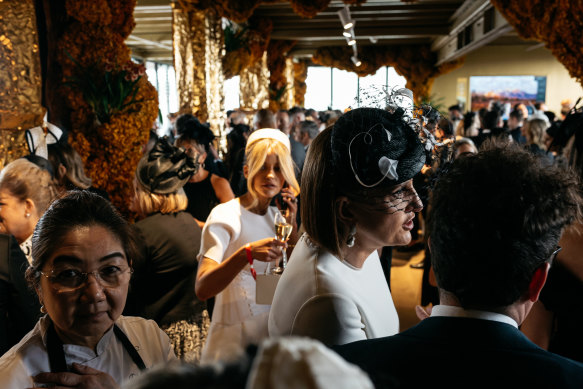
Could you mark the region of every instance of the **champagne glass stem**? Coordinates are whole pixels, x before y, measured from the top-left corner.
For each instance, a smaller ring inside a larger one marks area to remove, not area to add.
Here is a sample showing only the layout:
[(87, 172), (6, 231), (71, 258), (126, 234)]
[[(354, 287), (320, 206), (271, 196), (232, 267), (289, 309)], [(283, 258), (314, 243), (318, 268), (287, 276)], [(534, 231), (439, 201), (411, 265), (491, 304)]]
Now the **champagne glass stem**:
[(285, 270), (285, 268), (287, 264), (287, 255), (286, 250), (283, 246), (281, 249), (282, 253), (282, 266)]

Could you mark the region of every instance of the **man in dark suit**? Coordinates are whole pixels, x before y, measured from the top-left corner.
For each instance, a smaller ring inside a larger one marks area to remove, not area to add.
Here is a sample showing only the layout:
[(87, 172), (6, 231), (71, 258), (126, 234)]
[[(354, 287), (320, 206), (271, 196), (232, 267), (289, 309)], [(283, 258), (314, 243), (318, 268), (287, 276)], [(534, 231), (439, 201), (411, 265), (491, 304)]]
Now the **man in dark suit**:
[[(428, 224), (431, 259), (439, 289), (440, 303), (417, 325), (394, 336), (356, 342), (334, 348), (346, 359), (358, 365), (370, 374), (377, 387), (420, 387), (422, 383), (437, 387), (493, 387), (583, 388), (583, 365), (539, 348), (522, 334), (518, 328), (528, 314), (544, 285), (551, 263), (559, 249), (557, 245), (563, 229), (581, 214), (581, 193), (573, 176), (558, 167), (544, 167), (540, 161), (516, 145), (495, 146), (484, 144), (485, 148), (477, 154), (459, 157), (434, 187)], [(427, 371), (420, 371), (419, 366), (425, 367)]]

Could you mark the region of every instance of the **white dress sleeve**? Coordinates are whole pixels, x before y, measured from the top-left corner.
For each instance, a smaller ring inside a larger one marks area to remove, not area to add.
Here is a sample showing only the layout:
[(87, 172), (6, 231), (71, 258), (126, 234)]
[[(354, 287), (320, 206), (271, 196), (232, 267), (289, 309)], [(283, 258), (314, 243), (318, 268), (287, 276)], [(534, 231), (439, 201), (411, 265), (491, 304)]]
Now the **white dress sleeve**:
[(325, 294), (315, 296), (306, 301), (299, 310), (293, 321), (290, 335), (306, 336), (317, 339), (328, 345), (339, 345), (361, 340), (367, 339), (361, 315), (355, 303), (345, 296), (338, 294)]
[(202, 231), (201, 240), (201, 247), (199, 251), (199, 260), (206, 257), (220, 263), (223, 261), (225, 254), (230, 242), (234, 241), (234, 235), (236, 234), (237, 228), (241, 223), (239, 218), (235, 218), (227, 212), (222, 212), (221, 205), (215, 207), (209, 216)]

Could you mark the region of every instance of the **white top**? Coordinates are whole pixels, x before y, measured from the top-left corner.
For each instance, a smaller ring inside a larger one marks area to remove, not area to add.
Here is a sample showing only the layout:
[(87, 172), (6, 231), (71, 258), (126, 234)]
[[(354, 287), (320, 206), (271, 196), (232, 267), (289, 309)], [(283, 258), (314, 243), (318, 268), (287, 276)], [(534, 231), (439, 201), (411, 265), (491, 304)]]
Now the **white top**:
[(31, 252), (32, 248), (32, 233), (28, 238), (19, 245), (20, 248), (26, 257), (29, 264), (32, 265), (32, 256)]
[[(35, 386), (32, 377), (42, 372), (50, 372), (49, 361), (46, 346), (46, 331), (50, 322), (49, 316), (44, 316), (23, 339), (0, 358), (0, 380), (2, 388), (9, 389), (21, 389)], [(67, 344), (63, 346), (66, 362), (69, 367), (75, 362), (108, 373), (120, 385), (128, 379), (140, 373), (139, 367), (135, 365), (130, 356), (113, 332), (113, 327), (102, 338), (96, 346), (97, 354), (90, 348), (82, 346)], [(168, 337), (157, 325), (154, 321), (136, 317), (128, 317), (120, 316), (115, 322), (120, 327), (137, 350), (147, 368), (176, 359)]]
[(307, 234), (303, 234), (296, 246), (276, 290), (269, 318), (269, 336), (292, 335), (309, 336), (329, 345), (338, 345), (360, 340), (395, 335), (399, 330), (399, 320), (376, 250), (366, 259), (362, 268), (356, 268), (311, 243)]
[[(267, 322), (270, 305), (259, 305), (255, 303), (256, 283), (251, 274), (248, 264), (216, 298), (209, 333), (201, 357), (201, 362), (209, 362), (219, 360), (229, 360), (240, 356), (248, 344), (257, 344), (264, 338), (268, 336), (267, 327)], [(258, 215), (245, 209), (237, 198), (228, 202), (217, 205), (210, 213), (202, 232), (201, 245), (199, 253), (199, 258), (203, 256), (220, 263), (229, 257), (236, 251), (248, 243), (262, 239), (275, 236), (274, 218), (277, 211), (275, 207), (269, 207), (265, 215)], [(267, 266), (266, 262), (254, 261), (254, 267), (258, 275), (263, 274)]]
[(518, 328), (517, 322), (509, 316), (502, 314), (493, 312), (477, 310), (467, 310), (460, 307), (440, 304), (433, 307), (430, 316), (435, 317), (443, 316), (448, 317), (461, 317), (495, 321), (509, 324), (517, 328)]

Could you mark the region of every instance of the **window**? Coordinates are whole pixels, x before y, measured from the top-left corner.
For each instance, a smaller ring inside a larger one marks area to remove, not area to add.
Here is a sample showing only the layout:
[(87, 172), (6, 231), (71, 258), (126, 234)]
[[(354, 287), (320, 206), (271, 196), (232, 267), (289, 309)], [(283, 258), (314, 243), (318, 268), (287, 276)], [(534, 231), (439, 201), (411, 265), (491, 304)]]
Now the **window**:
[(313, 66), (308, 68), (308, 75), (306, 80), (307, 88), (304, 107), (318, 110), (335, 109), (344, 110), (349, 107), (355, 108), (361, 106), (361, 92), (375, 88), (385, 88), (404, 87), (406, 83), (406, 79), (398, 74), (393, 67), (382, 67), (373, 75), (362, 77), (357, 77), (355, 73), (324, 67)]

